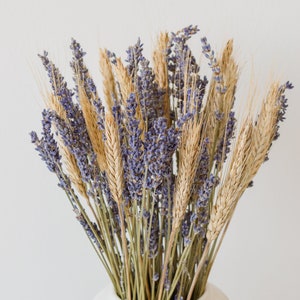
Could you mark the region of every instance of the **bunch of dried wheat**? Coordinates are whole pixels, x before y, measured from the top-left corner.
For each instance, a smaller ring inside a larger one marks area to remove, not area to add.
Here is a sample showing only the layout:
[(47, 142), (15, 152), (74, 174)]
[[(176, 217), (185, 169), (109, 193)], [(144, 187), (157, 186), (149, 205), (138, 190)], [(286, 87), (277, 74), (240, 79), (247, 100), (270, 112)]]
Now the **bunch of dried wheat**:
[(126, 65), (115, 54), (105, 50), (100, 50), (100, 66), (103, 77), (104, 105), (101, 100), (83, 59), (85, 54), (77, 42), (72, 40), (71, 47), (73, 55), (71, 66), (74, 73), (75, 89), (70, 89), (56, 66), (49, 60), (46, 52), (40, 57), (48, 74), (52, 89), (48, 94), (47, 108), (43, 112), (41, 139), (35, 132), (31, 133), (32, 141), (50, 171), (57, 175), (60, 187), (66, 192), (78, 220), (84, 229), (113, 283), (117, 294), (122, 299), (189, 299), (197, 299), (204, 291), (211, 268), (238, 201), (267, 157), (272, 143), (278, 136), (279, 122), (283, 120), (287, 105), (284, 91), (293, 87), (288, 81), (284, 86), (273, 82), (256, 118), (250, 109), (237, 127), (237, 117), (234, 111), (235, 94), (238, 78), (238, 67), (233, 57), (233, 41), (229, 40), (220, 57), (216, 57), (205, 37), (201, 39), (203, 54), (208, 59), (212, 72), (210, 84), (205, 76), (200, 76), (200, 68), (187, 43), (191, 36), (198, 32), (198, 27), (190, 26), (175, 33), (161, 33), (153, 57), (153, 68), (143, 54), (143, 46), (140, 41), (128, 49)]

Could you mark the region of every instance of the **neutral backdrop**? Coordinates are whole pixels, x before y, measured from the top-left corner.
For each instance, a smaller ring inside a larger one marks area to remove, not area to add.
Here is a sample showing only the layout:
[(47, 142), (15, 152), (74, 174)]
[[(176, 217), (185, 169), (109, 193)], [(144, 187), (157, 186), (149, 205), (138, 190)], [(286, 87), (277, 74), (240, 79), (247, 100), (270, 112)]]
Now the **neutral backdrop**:
[(47, 81), (36, 54), (46, 49), (69, 80), (70, 78), (69, 63), (70, 55), (69, 44), (71, 36), (77, 38), (88, 53), (87, 64), (100, 87), (101, 83), (98, 67), (98, 47), (107, 47), (123, 57), (127, 46), (134, 44), (138, 36), (144, 41), (146, 55), (150, 55), (156, 35), (160, 30), (175, 31), (190, 24), (198, 24), (202, 32), (192, 41), (192, 46), (200, 59), (200, 37), (206, 35), (215, 49), (220, 50), (228, 38), (234, 38), (237, 59), (240, 63), (242, 75), (238, 90), (238, 100), (242, 102), (247, 100), (250, 79), (257, 83), (258, 96), (264, 94), (266, 85), (273, 78), (292, 81), (296, 88), (288, 93), (289, 105), (286, 122), (281, 127), (281, 137), (272, 149), (269, 162), (263, 166), (255, 180), (255, 185), (242, 198), (212, 272), (210, 281), (222, 288), (231, 300), (299, 300), (300, 243), (299, 239), (300, 217), (299, 181), (300, 159), (299, 151), (300, 73), (299, 57), (300, 49), (299, 17), (300, 1), (254, 0), (250, 1), (228, 0), (197, 0), (107, 1), (48, 0), (10, 1), (0, 0), (0, 102), (0, 144), (1, 199), (0, 206), (0, 300), (89, 300), (108, 283), (105, 273), (73, 214), (64, 193), (56, 186), (56, 177), (48, 172), (31, 145), (28, 134), (31, 129), (40, 129), (40, 113), (43, 107), (40, 89)]

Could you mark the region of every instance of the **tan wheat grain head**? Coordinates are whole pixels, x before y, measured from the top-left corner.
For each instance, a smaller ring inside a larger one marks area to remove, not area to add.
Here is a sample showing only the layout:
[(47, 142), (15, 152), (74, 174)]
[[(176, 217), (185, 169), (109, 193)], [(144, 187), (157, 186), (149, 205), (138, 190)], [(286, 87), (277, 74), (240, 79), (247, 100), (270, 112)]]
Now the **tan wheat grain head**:
[(238, 79), (238, 66), (232, 55), (233, 49), (233, 40), (229, 40), (226, 45), (225, 49), (223, 51), (222, 56), (219, 63), (222, 71), (223, 76), (224, 86), (226, 87), (226, 91), (223, 98), (223, 103), (221, 103), (222, 110), (225, 114), (226, 122), (228, 119), (228, 115), (233, 106), (234, 102), (236, 87)]
[(189, 202), (190, 197), (191, 193), (191, 188), (193, 183), (197, 168), (199, 160), (199, 156), (201, 148), (200, 145), (200, 139), (201, 123), (194, 118), (187, 122), (184, 126), (181, 140), (179, 150), (179, 158), (178, 173), (175, 184), (174, 202), (173, 211), (173, 219), (174, 221), (173, 226), (175, 229), (179, 226), (186, 211), (186, 208)]
[(250, 154), (251, 148), (251, 139), (253, 128), (252, 120), (249, 116), (243, 124), (240, 132), (237, 138), (237, 141), (234, 147), (230, 163), (223, 181), (220, 188), (217, 193), (215, 202), (212, 208), (210, 219), (207, 231), (207, 238), (209, 243), (217, 238), (217, 237), (223, 228), (231, 214), (231, 210), (235, 205), (239, 198), (238, 196), (247, 188), (242, 183), (242, 176), (247, 165), (246, 163)]
[(117, 125), (112, 114), (107, 112), (105, 119), (105, 132), (106, 136), (105, 147), (105, 151), (107, 163), (107, 173), (110, 189), (114, 199), (118, 204), (122, 204), (122, 196), (124, 184), (123, 167), (119, 134), (118, 130)]
[(222, 121), (220, 127), (220, 131), (224, 131), (228, 120), (228, 116), (232, 108), (234, 103), (236, 87), (238, 79), (238, 67), (232, 55), (233, 47), (233, 40), (229, 40), (226, 45), (225, 49), (223, 51), (222, 56), (219, 62), (223, 77), (224, 86), (226, 87), (226, 91), (223, 95), (222, 103), (219, 103), (221, 110), (224, 114), (224, 121)]
[[(71, 182), (78, 191), (84, 198), (88, 198), (86, 190), (86, 187), (81, 178), (81, 174), (75, 158), (74, 156), (65, 145), (61, 138), (59, 136), (58, 140), (58, 144), (62, 158), (63, 165), (69, 177)], [(49, 108), (57, 113), (59, 117), (63, 119), (63, 120), (67, 120), (65, 111), (60, 103), (58, 98), (54, 95), (52, 93), (48, 93), (46, 100), (46, 104)]]
[(114, 102), (113, 100), (118, 98), (117, 97), (114, 76), (111, 63), (107, 53), (107, 49), (100, 49), (100, 70), (103, 77), (103, 88), (105, 100), (108, 108), (110, 110), (112, 109)]
[(102, 131), (99, 128), (97, 124), (97, 114), (94, 106), (89, 99), (85, 92), (84, 87), (82, 82), (78, 82), (78, 89), (79, 101), (81, 106), (87, 129), (91, 142), (95, 155), (96, 153), (97, 162), (99, 167), (102, 171), (106, 170), (107, 165), (106, 162), (105, 152), (104, 148), (103, 135)]
[[(192, 79), (191, 76), (192, 71), (191, 68), (192, 68), (191, 63), (191, 55), (192, 55), (190, 50), (188, 50), (185, 64), (184, 77), (184, 93), (183, 106), (183, 110), (184, 114), (188, 112), (187, 101), (188, 101), (187, 97), (188, 93), (188, 89), (191, 89), (191, 94), (193, 93), (195, 86), (194, 84), (193, 86), (193, 81), (190, 80)], [(191, 98), (190, 102), (193, 102)], [(191, 109), (191, 104), (190, 107), (189, 109)]]
[(156, 48), (153, 53), (154, 72), (156, 81), (161, 89), (165, 91), (163, 102), (163, 107), (164, 115), (166, 118), (169, 126), (171, 124), (170, 111), (169, 87), (168, 73), (167, 58), (167, 50), (169, 42), (169, 37), (167, 32), (161, 32), (158, 38)]
[(243, 183), (246, 187), (248, 185), (256, 174), (260, 167), (264, 162), (270, 148), (276, 132), (277, 128), (277, 121), (278, 113), (280, 109), (280, 104), (277, 102), (280, 96), (279, 85), (278, 83), (273, 83), (271, 86), (267, 95), (263, 102), (261, 109), (255, 123), (252, 134), (252, 138), (251, 149), (249, 157), (247, 161), (247, 167), (243, 176)]
[(122, 61), (120, 57), (116, 59), (116, 64), (113, 66), (116, 77), (117, 80), (119, 84), (122, 97), (122, 103), (126, 108), (126, 100), (129, 98), (130, 94), (135, 92), (135, 89), (132, 80), (127, 71), (127, 70)]
[(214, 155), (214, 152), (216, 145), (215, 143), (218, 131), (218, 122), (215, 115), (216, 111), (219, 111), (219, 102), (220, 104), (222, 98), (221, 94), (216, 91), (216, 84), (215, 82), (211, 82), (208, 94), (207, 100), (203, 113), (203, 123), (204, 125), (202, 138), (208, 138), (209, 142), (208, 146), (207, 147), (210, 160), (210, 165), (212, 164)]
[[(226, 139), (226, 130), (229, 118), (230, 111), (232, 110), (234, 104), (236, 87), (238, 79), (238, 67), (232, 55), (233, 47), (233, 40), (229, 40), (224, 50), (220, 61), (220, 65), (222, 72), (223, 76), (224, 86), (226, 87), (226, 91), (223, 96), (220, 104), (220, 108), (224, 115), (223, 119), (219, 122), (219, 132), (217, 138), (218, 142), (222, 139)], [(223, 157), (220, 162), (218, 167), (220, 172), (224, 162), (226, 142), (225, 144), (224, 142)]]
[(121, 95), (121, 103), (125, 108), (127, 104), (126, 102), (130, 95), (130, 94), (135, 93), (137, 105), (136, 113), (136, 117), (139, 121), (139, 127), (142, 131), (142, 136), (144, 136), (145, 130), (145, 123), (143, 117), (140, 103), (138, 98), (138, 94), (136, 93), (134, 85), (132, 81), (132, 79), (129, 75), (126, 68), (123, 64), (120, 58), (116, 58), (116, 65), (114, 66), (114, 70), (117, 82), (119, 83)]
[[(221, 70), (221, 73), (223, 77), (223, 84), (226, 88), (226, 92), (222, 94), (216, 90), (217, 84), (213, 78), (210, 86), (206, 104), (204, 111), (204, 124), (206, 124), (204, 129), (205, 137), (208, 137), (211, 142), (208, 146), (209, 155), (212, 159), (214, 156), (213, 154), (216, 146), (213, 141), (217, 141), (224, 137), (224, 133), (226, 132), (226, 128), (230, 112), (233, 106), (234, 102), (234, 98), (238, 76), (238, 67), (232, 55), (233, 49), (233, 40), (229, 40), (226, 45), (223, 51), (220, 59), (218, 59), (218, 64)], [(217, 121), (215, 114), (216, 110), (224, 115), (221, 121)], [(219, 167), (223, 166), (219, 163)]]

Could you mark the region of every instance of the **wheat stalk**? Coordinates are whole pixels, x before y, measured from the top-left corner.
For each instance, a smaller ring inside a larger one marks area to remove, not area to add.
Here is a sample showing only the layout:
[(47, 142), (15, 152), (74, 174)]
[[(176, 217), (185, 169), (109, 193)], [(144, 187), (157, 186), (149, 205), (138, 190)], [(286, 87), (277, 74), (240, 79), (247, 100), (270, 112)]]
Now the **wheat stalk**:
[(85, 121), (88, 134), (89, 135), (94, 152), (96, 155), (97, 160), (100, 170), (102, 171), (106, 170), (107, 166), (105, 152), (104, 148), (103, 135), (102, 131), (99, 128), (97, 118), (97, 114), (93, 105), (89, 99), (85, 92), (84, 87), (82, 82), (78, 82), (78, 88), (79, 102), (80, 102)]
[(121, 228), (121, 235), (125, 269), (127, 286), (126, 290), (128, 300), (132, 299), (131, 298), (130, 283), (130, 265), (128, 257), (128, 253), (126, 235), (125, 229), (124, 210), (123, 194), (124, 184), (124, 178), (122, 157), (121, 150), (118, 128), (113, 116), (111, 113), (107, 113), (105, 120), (105, 131), (106, 137), (105, 146), (105, 150), (107, 161), (107, 173), (108, 181), (112, 195), (117, 204), (120, 218)]
[(103, 89), (106, 103), (109, 109), (111, 110), (114, 104), (114, 100), (117, 99), (117, 95), (115, 85), (115, 81), (110, 60), (108, 56), (107, 51), (106, 49), (100, 49), (100, 70), (103, 77)]
[(169, 88), (168, 70), (167, 61), (167, 50), (169, 42), (169, 38), (168, 33), (162, 32), (159, 36), (157, 41), (157, 45), (153, 53), (153, 57), (154, 69), (155, 79), (161, 89), (165, 92), (163, 100), (163, 110), (169, 126), (171, 123), (170, 111)]

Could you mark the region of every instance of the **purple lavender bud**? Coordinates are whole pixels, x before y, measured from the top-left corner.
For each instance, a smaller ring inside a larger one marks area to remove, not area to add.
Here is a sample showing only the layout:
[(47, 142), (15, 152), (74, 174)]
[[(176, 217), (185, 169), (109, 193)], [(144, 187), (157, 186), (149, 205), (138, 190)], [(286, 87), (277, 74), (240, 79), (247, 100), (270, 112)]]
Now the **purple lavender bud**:
[(164, 289), (167, 291), (169, 291), (170, 287), (169, 272), (169, 268), (167, 268), (166, 274), (164, 282)]
[(153, 281), (156, 282), (159, 280), (159, 273), (155, 273), (153, 276)]
[(30, 132), (31, 140), (32, 143), (36, 143), (38, 141), (38, 137), (36, 132), (35, 131), (31, 131), (33, 132)]
[(254, 183), (253, 180), (248, 184), (248, 188), (249, 188), (253, 187)]
[(137, 43), (133, 46), (129, 47), (126, 52), (127, 53), (127, 57), (126, 62), (128, 63), (127, 68), (128, 73), (131, 77), (135, 77), (133, 75), (138, 72), (137, 66), (138, 66), (140, 62), (142, 57), (143, 45), (141, 42), (141, 41), (139, 37)]
[(217, 121), (221, 121), (224, 117), (224, 113), (219, 111), (215, 111), (215, 116), (217, 120)]
[(159, 228), (158, 221), (156, 215), (153, 216), (153, 217), (150, 235), (149, 244), (149, 258), (153, 258), (157, 256), (158, 250), (158, 246), (159, 234)]
[(115, 65), (116, 65), (117, 62), (117, 58), (115, 53), (108, 50), (106, 50), (107, 55), (110, 60), (111, 63)]
[(187, 213), (185, 216), (185, 217), (181, 225), (181, 232), (183, 236), (183, 237), (187, 237), (189, 234), (191, 222), (190, 224), (190, 213)]
[(143, 218), (145, 218), (148, 222), (149, 220), (151, 215), (150, 212), (144, 209), (143, 212), (142, 216), (143, 214)]

